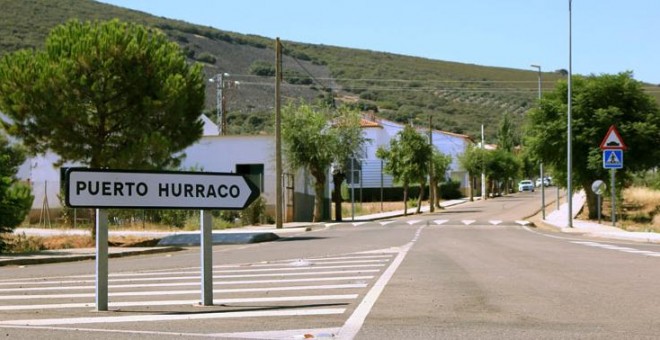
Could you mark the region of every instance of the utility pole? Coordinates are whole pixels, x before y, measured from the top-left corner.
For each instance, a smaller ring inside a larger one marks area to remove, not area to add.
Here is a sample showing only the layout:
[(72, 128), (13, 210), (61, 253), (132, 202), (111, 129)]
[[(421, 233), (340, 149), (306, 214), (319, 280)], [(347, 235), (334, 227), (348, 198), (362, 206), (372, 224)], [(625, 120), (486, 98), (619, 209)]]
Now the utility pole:
[(275, 131), (276, 175), (276, 228), (278, 229), (283, 228), (283, 199), (282, 176), (281, 133), (281, 100), (280, 87), (282, 71), (282, 56), (280, 39), (277, 36), (275, 49), (276, 55), (276, 61), (275, 66), (276, 70), (275, 91), (275, 113), (276, 117), (275, 122)]
[(483, 200), (487, 199), (486, 190), (486, 185), (485, 166), (484, 153), (485, 147), (484, 142), (485, 144), (484, 133), (484, 127), (482, 123), (481, 128), (481, 139), (482, 159), (482, 163), (481, 184), (481, 196)]

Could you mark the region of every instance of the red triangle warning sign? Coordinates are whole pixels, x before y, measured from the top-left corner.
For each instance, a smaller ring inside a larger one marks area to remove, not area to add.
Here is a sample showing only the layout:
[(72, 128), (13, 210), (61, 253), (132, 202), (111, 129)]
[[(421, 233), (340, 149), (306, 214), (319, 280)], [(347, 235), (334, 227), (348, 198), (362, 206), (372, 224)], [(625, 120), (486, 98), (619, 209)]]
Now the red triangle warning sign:
[(614, 124), (609, 129), (603, 140), (600, 145), (600, 149), (603, 150), (615, 149), (622, 150), (626, 150), (627, 148)]

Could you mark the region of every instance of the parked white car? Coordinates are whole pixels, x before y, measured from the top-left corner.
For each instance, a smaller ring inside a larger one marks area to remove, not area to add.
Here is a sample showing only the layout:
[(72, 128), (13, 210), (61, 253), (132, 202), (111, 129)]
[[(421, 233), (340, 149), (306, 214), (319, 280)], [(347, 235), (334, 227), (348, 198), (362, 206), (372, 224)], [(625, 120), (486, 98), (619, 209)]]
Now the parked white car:
[(543, 184), (546, 188), (547, 187), (551, 185), (551, 181), (550, 178), (546, 177), (547, 178), (544, 178), (542, 182), (541, 178), (536, 179), (535, 185), (536, 187), (540, 187), (543, 182)]
[(519, 192), (528, 191), (534, 192), (534, 183), (530, 180), (523, 180), (518, 183), (518, 190)]

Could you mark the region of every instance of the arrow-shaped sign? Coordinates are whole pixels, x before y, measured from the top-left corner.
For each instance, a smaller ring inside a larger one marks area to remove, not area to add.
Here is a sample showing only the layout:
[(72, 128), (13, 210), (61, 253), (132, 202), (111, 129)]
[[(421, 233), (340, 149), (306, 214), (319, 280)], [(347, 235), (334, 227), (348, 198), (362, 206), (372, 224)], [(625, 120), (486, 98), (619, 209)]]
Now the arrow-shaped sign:
[(259, 195), (259, 189), (248, 179), (242, 175), (230, 173), (170, 172), (160, 172), (71, 168), (65, 172), (65, 204), (70, 207), (103, 208), (162, 208), (185, 209), (221, 209), (234, 210), (243, 209), (256, 199)]

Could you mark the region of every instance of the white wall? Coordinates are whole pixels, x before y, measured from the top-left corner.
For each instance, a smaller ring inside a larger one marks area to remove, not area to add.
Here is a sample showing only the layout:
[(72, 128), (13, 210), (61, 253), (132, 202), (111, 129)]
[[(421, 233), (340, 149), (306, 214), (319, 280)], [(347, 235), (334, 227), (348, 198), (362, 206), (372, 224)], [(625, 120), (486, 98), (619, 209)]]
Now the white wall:
[(269, 204), (274, 204), (275, 200), (275, 149), (273, 136), (205, 136), (197, 143), (184, 150), (187, 156), (183, 161), (181, 166), (185, 171), (194, 168), (198, 171), (232, 173), (236, 171), (236, 164), (264, 164), (264, 190), (263, 195)]

